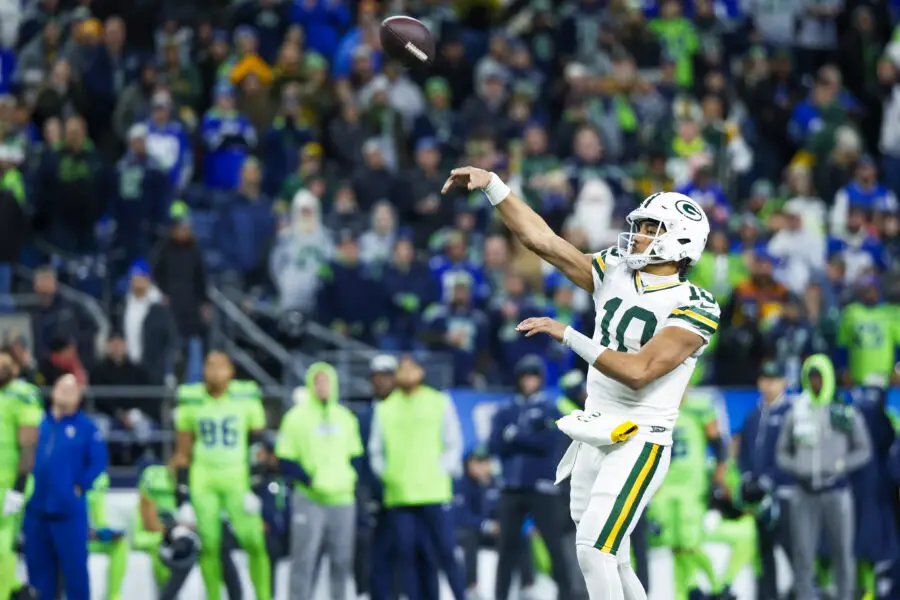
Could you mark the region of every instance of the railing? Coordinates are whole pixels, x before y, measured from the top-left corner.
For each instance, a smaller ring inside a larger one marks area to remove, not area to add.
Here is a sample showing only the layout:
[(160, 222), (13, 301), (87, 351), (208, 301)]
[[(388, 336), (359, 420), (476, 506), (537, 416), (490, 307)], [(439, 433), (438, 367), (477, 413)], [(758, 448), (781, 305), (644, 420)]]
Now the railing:
[[(230, 341), (233, 349), (238, 349), (233, 333), (238, 333), (246, 338), (249, 342), (272, 358), (282, 366), (283, 382), (302, 381), (303, 374), (308, 366), (315, 359), (301, 353), (291, 353), (262, 329), (231, 300), (217, 288), (211, 287), (208, 291), (209, 299), (227, 323), (220, 323), (222, 334), (222, 340), (227, 346)], [(238, 332), (228, 331), (235, 328)], [(249, 359), (245, 352), (241, 353)], [(259, 369), (264, 369), (256, 363)]]
[[(93, 349), (96, 355), (101, 356), (104, 351), (105, 344), (111, 332), (111, 324), (109, 319), (95, 299), (86, 294), (79, 292), (60, 283), (58, 290), (61, 297), (68, 301), (80, 306), (93, 323), (95, 332), (93, 338)], [(33, 309), (40, 309), (43, 305), (42, 298), (36, 294), (11, 294), (9, 296), (17, 309), (22, 309), (26, 313)], [(22, 267), (22, 271), (30, 271)]]
[[(340, 394), (341, 398), (370, 396), (371, 392), (369, 381), (371, 359), (378, 354), (386, 354), (375, 349), (365, 351), (349, 352), (343, 350), (325, 351), (317, 353), (317, 358), (330, 364), (337, 370), (341, 384)], [(415, 358), (425, 371), (426, 381), (430, 386), (440, 389), (447, 389), (453, 385), (453, 366), (452, 359), (448, 354), (439, 352), (415, 352)]]
[[(332, 351), (316, 351), (315, 355), (299, 350), (289, 350), (260, 328), (237, 304), (218, 288), (211, 287), (208, 294), (211, 301), (228, 323), (222, 323), (222, 340), (227, 348), (237, 350), (250, 359), (245, 351), (241, 351), (235, 340), (235, 333), (240, 333), (256, 348), (265, 353), (282, 366), (281, 384), (291, 388), (303, 384), (306, 371), (311, 363), (323, 360), (331, 360)], [(356, 360), (369, 360), (377, 351), (372, 347), (352, 339), (337, 335), (316, 323), (304, 321), (303, 332), (321, 341), (326, 341), (328, 346), (335, 346), (340, 349), (333, 352), (338, 356), (346, 355)], [(338, 370), (347, 393), (342, 392), (342, 396), (351, 395), (365, 395), (369, 394), (368, 372), (364, 370)], [(237, 328), (238, 332), (228, 332), (229, 327)], [(270, 312), (270, 316), (278, 316), (277, 312)], [(260, 377), (261, 382), (266, 380)]]

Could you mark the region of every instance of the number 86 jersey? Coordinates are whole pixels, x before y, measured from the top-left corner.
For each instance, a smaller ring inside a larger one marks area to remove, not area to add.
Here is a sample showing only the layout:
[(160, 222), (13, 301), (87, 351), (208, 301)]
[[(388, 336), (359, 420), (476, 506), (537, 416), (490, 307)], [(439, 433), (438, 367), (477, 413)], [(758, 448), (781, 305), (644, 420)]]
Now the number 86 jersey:
[(634, 390), (591, 367), (588, 374), (586, 411), (599, 411), (605, 414), (621, 416), (635, 422), (640, 428), (638, 436), (658, 444), (672, 444), (672, 434), (681, 400), (700, 356), (719, 325), (720, 309), (712, 295), (676, 275), (665, 276), (653, 275), (630, 269), (620, 256), (617, 248), (613, 247), (593, 255), (592, 263), (596, 317), (593, 342), (612, 351), (636, 353), (665, 327), (681, 327), (699, 335), (704, 342), (700, 349), (670, 372), (639, 390)]

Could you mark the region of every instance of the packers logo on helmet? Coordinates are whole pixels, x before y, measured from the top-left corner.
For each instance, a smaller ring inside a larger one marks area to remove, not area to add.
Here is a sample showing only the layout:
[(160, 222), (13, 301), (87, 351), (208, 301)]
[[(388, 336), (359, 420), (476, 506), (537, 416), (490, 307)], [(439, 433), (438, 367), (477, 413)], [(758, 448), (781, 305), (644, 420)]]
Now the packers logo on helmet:
[(703, 215), (693, 202), (683, 199), (675, 203), (675, 209), (690, 220), (699, 222), (703, 219)]

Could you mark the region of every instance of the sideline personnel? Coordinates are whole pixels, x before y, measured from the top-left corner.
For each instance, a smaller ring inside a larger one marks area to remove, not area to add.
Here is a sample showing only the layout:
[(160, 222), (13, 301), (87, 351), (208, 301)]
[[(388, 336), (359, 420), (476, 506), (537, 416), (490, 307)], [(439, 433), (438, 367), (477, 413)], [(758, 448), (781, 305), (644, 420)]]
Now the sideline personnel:
[(330, 595), (333, 600), (344, 600), (352, 577), (356, 527), (356, 507), (357, 459), (364, 454), (357, 418), (350, 410), (339, 404), (338, 374), (330, 364), (319, 362), (311, 365), (306, 372), (307, 399), (289, 410), (282, 421), (275, 450), (283, 474), (294, 483), (296, 492), (293, 496), (292, 507), (290, 597), (294, 600), (309, 600), (315, 596), (316, 566), (323, 554), (329, 558)]
[(445, 394), (422, 384), (425, 371), (408, 356), (401, 361), (396, 378), (398, 389), (376, 406), (369, 439), (369, 453), (372, 469), (383, 483), (383, 503), (396, 546), (397, 558), (401, 567), (404, 592), (407, 600), (419, 600), (422, 596), (416, 565), (416, 546), (424, 536), (430, 540), (456, 600), (466, 600), (463, 574), (455, 556), (455, 544), (451, 508), (453, 478), (461, 475), (462, 457), (462, 442), (459, 422), (453, 403)]
[(837, 591), (836, 600), (851, 600), (855, 595), (855, 576), (853, 500), (848, 483), (848, 475), (863, 466), (871, 457), (871, 442), (864, 422), (855, 408), (835, 402), (835, 381), (834, 368), (827, 356), (820, 354), (809, 357), (803, 364), (801, 375), (804, 392), (793, 401), (779, 436), (776, 452), (778, 468), (795, 478), (796, 486), (791, 501), (790, 516), (791, 544), (793, 551), (792, 563), (797, 600), (812, 600), (817, 597), (814, 584), (814, 568), (820, 534), (824, 530), (828, 543)]
[(68, 600), (90, 600), (88, 569), (88, 518), (85, 494), (107, 467), (107, 449), (96, 426), (80, 409), (81, 389), (74, 375), (68, 374), (58, 379), (52, 391), (51, 410), (39, 427), (34, 474), (34, 492), (27, 506), (24, 526), (26, 562), (32, 585), (37, 589), (41, 598), (51, 599), (57, 596), (59, 589), (59, 575), (63, 577), (65, 596)]

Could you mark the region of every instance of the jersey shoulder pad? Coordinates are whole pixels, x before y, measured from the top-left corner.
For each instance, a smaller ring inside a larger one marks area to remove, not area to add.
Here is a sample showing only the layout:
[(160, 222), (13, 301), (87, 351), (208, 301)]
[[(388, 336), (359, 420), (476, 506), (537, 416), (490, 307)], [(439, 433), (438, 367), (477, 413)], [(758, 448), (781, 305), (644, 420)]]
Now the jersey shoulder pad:
[(601, 282), (602, 282), (609, 267), (613, 267), (621, 264), (623, 260), (617, 246), (613, 246), (593, 254), (592, 265)]
[(202, 383), (197, 383), (195, 384), (183, 384), (178, 387), (177, 396), (177, 401), (179, 405), (194, 405), (202, 403), (204, 393), (204, 388)]
[(701, 333), (702, 337), (707, 338), (716, 332), (719, 326), (721, 309), (714, 297), (704, 289), (689, 283), (686, 287), (686, 296), (679, 306), (672, 310), (669, 318), (675, 320), (678, 325), (686, 326)]
[(22, 403), (30, 405), (40, 405), (42, 401), (42, 396), (39, 388), (33, 384), (22, 380), (14, 380), (11, 384), (11, 389), (15, 398)]
[(233, 380), (229, 387), (229, 391), (234, 399), (239, 400), (258, 400), (261, 396), (261, 390), (257, 382), (250, 380)]

